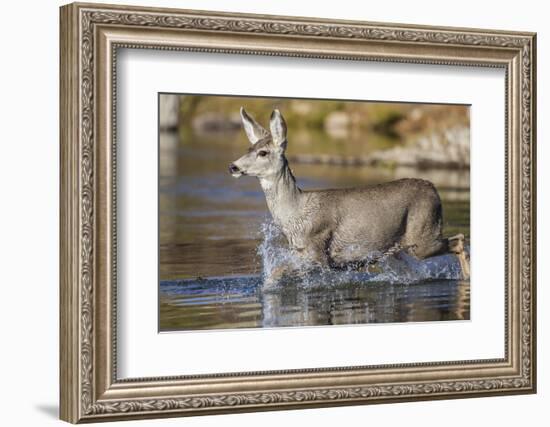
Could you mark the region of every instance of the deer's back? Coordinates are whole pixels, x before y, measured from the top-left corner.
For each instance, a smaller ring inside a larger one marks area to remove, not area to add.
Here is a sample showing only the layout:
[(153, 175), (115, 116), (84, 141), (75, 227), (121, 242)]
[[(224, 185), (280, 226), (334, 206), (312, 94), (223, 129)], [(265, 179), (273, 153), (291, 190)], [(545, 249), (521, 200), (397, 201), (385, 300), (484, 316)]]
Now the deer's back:
[[(313, 229), (329, 228), (331, 233), (330, 250), (336, 258), (338, 253), (346, 252), (351, 247), (358, 247), (360, 252), (371, 251), (383, 251), (402, 240), (411, 221), (418, 223), (420, 232), (428, 232), (428, 237), (420, 236), (418, 238), (432, 238), (431, 234), (440, 234), (441, 212), (441, 204), (439, 196), (433, 184), (428, 181), (417, 179), (403, 179), (363, 188), (320, 190), (305, 192), (310, 207), (305, 209), (311, 217)], [(413, 241), (415, 236), (411, 236)]]

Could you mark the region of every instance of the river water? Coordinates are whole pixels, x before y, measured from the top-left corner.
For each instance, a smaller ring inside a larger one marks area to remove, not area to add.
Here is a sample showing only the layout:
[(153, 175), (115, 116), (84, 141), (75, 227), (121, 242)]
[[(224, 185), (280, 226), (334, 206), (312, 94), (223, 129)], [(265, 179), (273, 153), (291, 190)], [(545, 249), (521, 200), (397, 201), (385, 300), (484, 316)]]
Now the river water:
[[(232, 178), (227, 171), (228, 164), (242, 155), (248, 148), (243, 132), (186, 135), (160, 133), (159, 205), (160, 258), (159, 269), (159, 327), (160, 331), (294, 326), (457, 320), (468, 320), (470, 315), (470, 282), (460, 280), (458, 264), (453, 256), (439, 257), (423, 263), (413, 263), (409, 270), (385, 269), (384, 273), (328, 272), (301, 277), (281, 288), (266, 290), (262, 288), (262, 270), (277, 260), (284, 248), (280, 238), (276, 240), (260, 185), (255, 177)], [(418, 177), (431, 180), (439, 190), (443, 203), (445, 236), (461, 232), (469, 238), (469, 171), (443, 170), (417, 170), (412, 168), (362, 167), (290, 164), (302, 189), (354, 187), (406, 177)], [(348, 155), (355, 153), (354, 142), (330, 139), (322, 133), (304, 132), (289, 142), (288, 155), (332, 151)], [(388, 145), (388, 141), (376, 135), (367, 136), (367, 143), (362, 146), (360, 154)]]

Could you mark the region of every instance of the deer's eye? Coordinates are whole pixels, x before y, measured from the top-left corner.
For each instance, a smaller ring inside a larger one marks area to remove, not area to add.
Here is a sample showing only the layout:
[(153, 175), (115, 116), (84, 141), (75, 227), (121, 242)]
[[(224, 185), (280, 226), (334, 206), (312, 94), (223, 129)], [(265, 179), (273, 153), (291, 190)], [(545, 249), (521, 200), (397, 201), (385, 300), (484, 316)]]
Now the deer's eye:
[(262, 150), (258, 152), (258, 156), (260, 157), (264, 157), (268, 155), (269, 153), (268, 151)]

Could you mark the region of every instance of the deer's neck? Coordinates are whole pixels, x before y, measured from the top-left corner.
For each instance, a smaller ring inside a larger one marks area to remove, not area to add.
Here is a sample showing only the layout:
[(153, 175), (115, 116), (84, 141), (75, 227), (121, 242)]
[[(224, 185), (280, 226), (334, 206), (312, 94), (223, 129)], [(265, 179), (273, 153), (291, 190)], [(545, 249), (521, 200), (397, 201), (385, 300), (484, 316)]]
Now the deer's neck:
[(284, 227), (286, 223), (294, 217), (298, 213), (300, 198), (302, 192), (296, 184), (296, 180), (291, 171), (285, 158), (285, 166), (276, 174), (267, 178), (260, 178), (260, 182), (265, 195), (267, 204), (274, 220), (278, 224)]

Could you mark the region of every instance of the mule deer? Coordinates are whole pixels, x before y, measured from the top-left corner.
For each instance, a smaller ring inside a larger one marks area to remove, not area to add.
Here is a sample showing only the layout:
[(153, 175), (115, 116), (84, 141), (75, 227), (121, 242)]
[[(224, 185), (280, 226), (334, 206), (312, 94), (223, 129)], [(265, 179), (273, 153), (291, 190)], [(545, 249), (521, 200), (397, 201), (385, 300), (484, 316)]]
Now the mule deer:
[[(236, 178), (245, 175), (258, 177), (274, 222), (280, 227), (293, 251), (309, 264), (324, 267), (338, 268), (368, 262), (403, 251), (419, 259), (423, 259), (450, 252), (458, 256), (464, 278), (469, 277), (469, 267), (464, 248), (464, 235), (459, 235), (449, 238), (442, 237), (442, 206), (437, 190), (431, 182), (419, 179), (402, 179), (377, 185), (360, 188), (303, 191), (297, 185), (285, 155), (287, 144), (287, 126), (281, 113), (276, 108), (271, 115), (269, 132), (259, 124), (242, 107), (240, 112), (244, 129), (251, 144), (249, 151), (229, 166), (230, 173)], [(269, 281), (276, 280), (280, 277), (270, 277)]]

